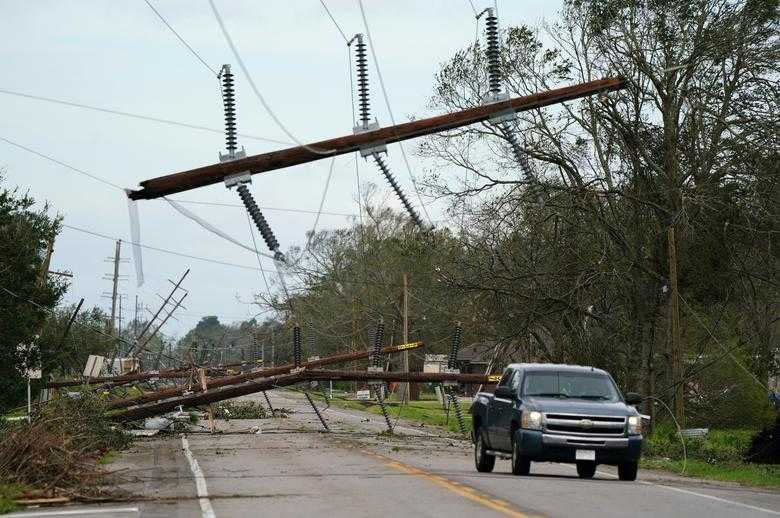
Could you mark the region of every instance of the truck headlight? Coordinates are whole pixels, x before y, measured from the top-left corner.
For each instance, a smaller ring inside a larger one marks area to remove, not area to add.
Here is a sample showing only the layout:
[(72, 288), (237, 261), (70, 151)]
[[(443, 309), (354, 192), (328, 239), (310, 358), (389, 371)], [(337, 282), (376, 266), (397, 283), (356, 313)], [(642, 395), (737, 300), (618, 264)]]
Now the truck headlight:
[(526, 411), (522, 413), (521, 424), (522, 428), (527, 429), (538, 430), (542, 430), (542, 416), (541, 412), (535, 411)]
[(628, 435), (641, 435), (642, 431), (642, 421), (640, 416), (628, 416)]

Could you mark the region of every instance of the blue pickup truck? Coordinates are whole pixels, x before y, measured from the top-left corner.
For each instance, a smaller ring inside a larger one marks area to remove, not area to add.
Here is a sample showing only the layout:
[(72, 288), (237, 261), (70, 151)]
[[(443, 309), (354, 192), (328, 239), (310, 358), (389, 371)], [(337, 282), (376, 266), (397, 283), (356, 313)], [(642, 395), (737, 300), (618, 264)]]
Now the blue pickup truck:
[(634, 393), (621, 394), (611, 376), (605, 371), (590, 367), (549, 364), (511, 364), (505, 370), (494, 393), (481, 392), (476, 395), (472, 410), (476, 469), (481, 472), (492, 472), (496, 457), (510, 458), (513, 475), (529, 475), (531, 461), (575, 463), (579, 477), (593, 478), (598, 464), (617, 465), (620, 480), (635, 480), (643, 441), (641, 416), (633, 406), (641, 402), (641, 396)]

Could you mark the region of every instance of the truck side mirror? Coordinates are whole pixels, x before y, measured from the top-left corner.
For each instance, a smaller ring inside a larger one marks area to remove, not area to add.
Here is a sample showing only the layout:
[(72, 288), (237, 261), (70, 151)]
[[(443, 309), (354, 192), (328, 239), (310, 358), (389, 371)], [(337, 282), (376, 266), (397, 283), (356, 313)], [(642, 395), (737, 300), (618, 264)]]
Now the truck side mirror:
[(643, 397), (640, 394), (632, 392), (627, 392), (624, 397), (626, 404), (632, 405), (636, 405), (641, 403), (643, 401)]
[(493, 394), (497, 397), (508, 399), (515, 399), (516, 395), (513, 389), (509, 387), (505, 386), (497, 386)]

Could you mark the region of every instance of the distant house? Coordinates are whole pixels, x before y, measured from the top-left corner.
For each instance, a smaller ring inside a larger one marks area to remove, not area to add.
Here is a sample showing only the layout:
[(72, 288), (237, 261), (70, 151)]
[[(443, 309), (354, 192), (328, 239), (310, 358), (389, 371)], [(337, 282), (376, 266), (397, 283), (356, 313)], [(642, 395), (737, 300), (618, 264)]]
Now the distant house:
[[(461, 373), (478, 374), (485, 374), (492, 362), (490, 373), (500, 373), (508, 363), (538, 361), (538, 359), (529, 355), (519, 342), (507, 342), (485, 341), (471, 344), (460, 349), (457, 358), (458, 367)], [(473, 394), (479, 386), (465, 386), (465, 394)]]

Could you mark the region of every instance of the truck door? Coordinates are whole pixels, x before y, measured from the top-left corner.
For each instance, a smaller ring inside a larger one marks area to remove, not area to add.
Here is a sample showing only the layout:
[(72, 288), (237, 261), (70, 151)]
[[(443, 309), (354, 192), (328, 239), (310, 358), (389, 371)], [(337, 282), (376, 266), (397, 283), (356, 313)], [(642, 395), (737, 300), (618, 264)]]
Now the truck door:
[(502, 450), (511, 451), (512, 446), (511, 442), (512, 440), (510, 432), (512, 420), (517, 414), (515, 408), (515, 404), (519, 391), (522, 374), (522, 370), (515, 370), (512, 375), (509, 381), (509, 386), (515, 396), (508, 402), (503, 398), (501, 402), (503, 409), (498, 417), (498, 421), (495, 423), (498, 433), (496, 439), (497, 448)]
[[(509, 451), (511, 447), (508, 428), (513, 405), (513, 399), (502, 397), (495, 395), (489, 406), (488, 425), (489, 440), (491, 448), (505, 451)], [(517, 372), (509, 368), (503, 375), (497, 387), (510, 388), (512, 380)]]

